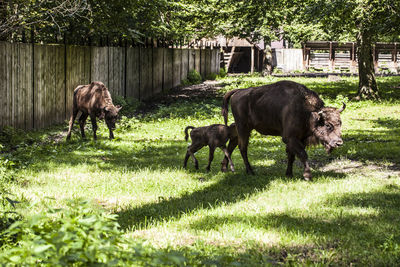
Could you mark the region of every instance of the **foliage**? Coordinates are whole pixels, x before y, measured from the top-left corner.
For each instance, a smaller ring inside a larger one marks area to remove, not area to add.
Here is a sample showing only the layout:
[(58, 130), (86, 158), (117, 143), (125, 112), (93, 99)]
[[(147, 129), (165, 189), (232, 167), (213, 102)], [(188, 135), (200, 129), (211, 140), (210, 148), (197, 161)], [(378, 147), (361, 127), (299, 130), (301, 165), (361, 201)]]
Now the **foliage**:
[(199, 72), (195, 70), (192, 70), (188, 72), (187, 77), (186, 79), (182, 80), (182, 85), (186, 86), (191, 85), (198, 84), (202, 82), (202, 78)]
[(134, 264), (151, 266), (168, 265), (172, 264), (182, 265), (186, 259), (180, 254), (172, 251), (156, 252), (149, 247), (144, 247), (137, 243), (127, 239), (123, 235), (116, 220), (116, 215), (111, 215), (92, 207), (90, 202), (72, 201), (66, 209), (60, 208), (49, 208), (46, 213), (40, 213), (26, 219), (13, 223), (4, 233), (2, 238), (8, 240), (15, 240), (15, 244), (11, 243), (3, 245), (0, 256), (1, 264), (26, 265), (43, 265), (47, 266), (66, 265), (86, 266), (96, 264), (106, 266), (126, 266), (126, 264)]
[(218, 73), (219, 78), (225, 78), (227, 75), (227, 71), (225, 67), (221, 67), (223, 68), (220, 68), (219, 75)]

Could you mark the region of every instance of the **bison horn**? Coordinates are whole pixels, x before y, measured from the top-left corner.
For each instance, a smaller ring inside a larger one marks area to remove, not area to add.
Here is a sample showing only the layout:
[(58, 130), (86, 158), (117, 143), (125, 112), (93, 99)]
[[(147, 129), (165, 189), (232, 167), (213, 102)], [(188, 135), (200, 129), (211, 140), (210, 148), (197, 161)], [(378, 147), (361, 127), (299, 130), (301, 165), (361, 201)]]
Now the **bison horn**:
[(343, 101), (343, 106), (338, 110), (339, 112), (340, 113), (345, 110), (346, 106), (346, 105)]

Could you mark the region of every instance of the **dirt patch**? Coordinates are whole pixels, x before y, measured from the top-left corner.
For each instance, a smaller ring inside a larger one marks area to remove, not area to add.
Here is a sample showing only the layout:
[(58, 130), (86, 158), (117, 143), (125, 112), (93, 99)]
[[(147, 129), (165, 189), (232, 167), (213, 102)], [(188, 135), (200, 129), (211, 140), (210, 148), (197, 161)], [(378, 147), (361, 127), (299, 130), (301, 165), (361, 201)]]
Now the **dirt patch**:
[(192, 100), (198, 98), (204, 99), (205, 98), (209, 98), (222, 97), (221, 93), (218, 91), (226, 85), (218, 81), (204, 81), (203, 83), (194, 85), (186, 86), (182, 87), (182, 86), (177, 87), (170, 90), (167, 93), (154, 96), (147, 100), (143, 100), (142, 103), (136, 111), (134, 115), (143, 115), (149, 112), (156, 110), (160, 105), (167, 106), (178, 101), (183, 100)]
[(336, 160), (327, 164), (323, 166), (319, 167), (319, 170), (326, 172), (332, 171), (332, 172), (348, 174), (356, 173), (361, 174), (367, 176), (375, 172), (379, 172), (382, 176), (382, 178), (389, 178), (400, 177), (400, 166), (393, 164), (388, 165), (386, 164), (369, 163), (347, 159), (339, 159), (341, 160)]

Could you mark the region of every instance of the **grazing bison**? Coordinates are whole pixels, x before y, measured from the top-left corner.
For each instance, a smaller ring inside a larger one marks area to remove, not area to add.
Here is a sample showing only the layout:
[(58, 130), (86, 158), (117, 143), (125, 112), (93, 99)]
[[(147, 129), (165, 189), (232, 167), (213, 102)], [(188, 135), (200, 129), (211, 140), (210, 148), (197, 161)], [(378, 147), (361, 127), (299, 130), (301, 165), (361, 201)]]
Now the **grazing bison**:
[(188, 141), (188, 130), (191, 129), (190, 136), (193, 143), (188, 147), (184, 162), (184, 168), (186, 168), (189, 156), (193, 156), (192, 157), (195, 163), (195, 168), (198, 169), (198, 162), (194, 154), (196, 152), (203, 147), (209, 145), (209, 161), (206, 170), (210, 172), (210, 166), (213, 159), (214, 152), (217, 147), (220, 147), (223, 151), (228, 161), (229, 161), (232, 172), (234, 172), (234, 166), (226, 147), (227, 141), (237, 139), (237, 134), (235, 125), (233, 122), (229, 127), (221, 124), (214, 124), (209, 126), (201, 127), (196, 128), (192, 126), (187, 126), (185, 129), (185, 140)]
[[(266, 135), (281, 136), (283, 141), (286, 145), (286, 151), (288, 155), (288, 163), (286, 173), (289, 178), (293, 176), (292, 166), (296, 155), (300, 159), (304, 166), (304, 171), (303, 176), (305, 180), (310, 180), (312, 176), (308, 162), (308, 157), (305, 148), (306, 146), (321, 143), (329, 154), (335, 148), (343, 144), (341, 136), (341, 123), (340, 114), (345, 108), (345, 104), (339, 109), (324, 106), (324, 102), (319, 98), (318, 94), (310, 90), (303, 85), (290, 81), (281, 81), (276, 83), (259, 87), (233, 90), (225, 94), (223, 101), (222, 112), (227, 125), (228, 107), (229, 100), (231, 100), (231, 108), (235, 121), (238, 134), (238, 143), (241, 154), (245, 164), (247, 173), (254, 174), (254, 173), (248, 161), (247, 150), (250, 133), (254, 129), (260, 133)], [(228, 146), (229, 154), (234, 149), (237, 143), (233, 143)], [(223, 160), (222, 165), (227, 165), (226, 159)]]
[(82, 113), (79, 120), (82, 138), (85, 138), (84, 127), (87, 117), (90, 116), (93, 130), (94, 139), (97, 139), (96, 131), (97, 127), (96, 117), (104, 118), (108, 128), (109, 128), (109, 135), (110, 139), (114, 139), (113, 131), (115, 128), (115, 124), (119, 111), (121, 107), (113, 105), (111, 96), (106, 86), (101, 82), (92, 82), (91, 84), (85, 85), (80, 85), (74, 90), (73, 103), (73, 111), (69, 123), (69, 128), (67, 136), (67, 140), (69, 140), (71, 136), (71, 131), (76, 117), (79, 111)]

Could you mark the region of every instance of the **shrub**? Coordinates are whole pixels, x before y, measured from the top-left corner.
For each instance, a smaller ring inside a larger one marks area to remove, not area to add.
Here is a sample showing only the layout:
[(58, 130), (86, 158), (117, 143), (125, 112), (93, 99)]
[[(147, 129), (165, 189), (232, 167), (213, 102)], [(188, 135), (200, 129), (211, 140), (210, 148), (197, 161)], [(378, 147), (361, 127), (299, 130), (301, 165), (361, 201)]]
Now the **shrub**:
[(188, 74), (186, 79), (182, 80), (182, 85), (186, 86), (196, 84), (198, 84), (202, 82), (202, 78), (200, 74), (195, 70), (190, 70)]
[(215, 80), (217, 78), (217, 74), (215, 73), (210, 73), (206, 76), (206, 80)]
[(135, 242), (124, 237), (116, 220), (116, 216), (95, 209), (86, 201), (77, 201), (69, 203), (68, 209), (57, 209), (49, 208), (47, 212), (35, 215), (23, 221), (18, 221), (12, 224), (2, 235), (3, 240), (14, 240), (14, 242), (3, 245), (0, 251), (0, 262), (5, 265), (11, 265), (24, 266), (28, 265), (67, 266), (87, 266), (92, 265), (111, 266), (130, 266), (134, 265), (145, 266), (159, 266), (184, 265), (186, 258), (180, 253), (176, 251), (162, 250), (158, 251)]
[(219, 76), (221, 78), (223, 78), (227, 76), (227, 69), (226, 71), (225, 67), (221, 68), (220, 67)]

